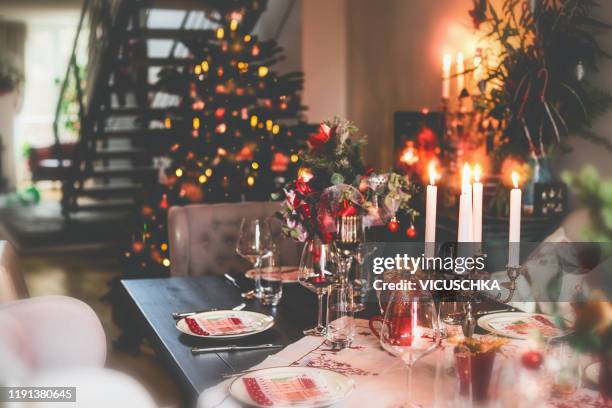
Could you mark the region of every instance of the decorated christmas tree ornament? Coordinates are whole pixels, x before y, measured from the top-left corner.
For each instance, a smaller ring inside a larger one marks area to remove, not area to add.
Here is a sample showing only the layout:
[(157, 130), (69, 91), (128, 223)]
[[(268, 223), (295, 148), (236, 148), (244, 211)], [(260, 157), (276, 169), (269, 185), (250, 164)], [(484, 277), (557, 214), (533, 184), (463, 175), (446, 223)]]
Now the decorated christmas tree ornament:
[(389, 222), (388, 221), (387, 227), (390, 232), (394, 233), (398, 231), (400, 224), (396, 217), (394, 215)]
[(410, 225), (407, 229), (406, 231), (406, 235), (408, 238), (412, 238), (416, 237), (417, 233), (417, 231), (414, 225)]

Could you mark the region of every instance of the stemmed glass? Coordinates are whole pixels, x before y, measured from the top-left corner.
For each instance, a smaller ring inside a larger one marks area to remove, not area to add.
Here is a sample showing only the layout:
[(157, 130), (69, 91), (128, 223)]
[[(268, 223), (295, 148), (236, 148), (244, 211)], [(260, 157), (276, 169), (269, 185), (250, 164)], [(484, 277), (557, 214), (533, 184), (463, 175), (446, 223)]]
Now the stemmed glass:
[(330, 245), (322, 243), (320, 240), (316, 239), (307, 243), (304, 247), (301, 259), (298, 280), (300, 284), (316, 294), (318, 298), (318, 318), (317, 325), (311, 329), (304, 330), (304, 335), (324, 336), (326, 331), (326, 327), (323, 323), (323, 296), (328, 293), (330, 286), (335, 283), (334, 271), (335, 265), (333, 259), (333, 252)]
[(383, 349), (404, 361), (408, 371), (408, 390), (410, 390), (412, 377), (412, 368), (416, 361), (435, 350), (438, 345), (439, 336), (438, 327), (438, 318), (434, 301), (429, 291), (407, 291), (394, 291), (387, 305), (380, 333), (380, 342)]
[[(274, 248), (274, 243), (268, 219), (250, 218), (243, 218), (241, 222), (239, 236), (236, 245), (236, 253), (254, 265), (253, 266), (259, 270), (263, 258), (272, 255)], [(259, 282), (260, 276), (260, 270), (255, 275), (255, 287), (260, 288)], [(260, 298), (260, 293), (256, 289), (256, 296)]]

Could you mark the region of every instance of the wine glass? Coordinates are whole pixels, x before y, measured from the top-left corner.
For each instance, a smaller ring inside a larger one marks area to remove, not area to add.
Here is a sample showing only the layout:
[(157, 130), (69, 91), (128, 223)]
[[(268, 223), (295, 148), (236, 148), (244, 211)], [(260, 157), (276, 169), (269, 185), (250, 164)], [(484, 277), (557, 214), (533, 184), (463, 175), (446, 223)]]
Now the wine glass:
[(323, 296), (328, 292), (331, 285), (335, 283), (334, 272), (335, 265), (333, 259), (333, 252), (330, 245), (322, 243), (320, 240), (316, 239), (307, 243), (304, 247), (301, 259), (298, 278), (300, 284), (316, 294), (318, 298), (318, 318), (317, 325), (311, 329), (304, 330), (304, 335), (325, 336), (326, 327), (323, 323)]
[[(271, 256), (274, 248), (274, 243), (268, 219), (252, 218), (243, 218), (240, 227), (239, 236), (236, 245), (236, 253), (251, 263), (258, 270), (261, 266), (261, 262), (264, 257)], [(260, 276), (259, 271), (255, 275), (255, 287), (260, 288), (259, 282)], [(260, 298), (260, 291), (256, 291), (256, 296)]]
[(383, 349), (402, 360), (406, 365), (408, 372), (408, 390), (411, 390), (412, 368), (416, 361), (435, 350), (438, 344), (439, 337), (438, 326), (438, 318), (434, 301), (429, 291), (409, 290), (396, 290), (391, 296), (387, 305), (380, 332), (380, 342)]

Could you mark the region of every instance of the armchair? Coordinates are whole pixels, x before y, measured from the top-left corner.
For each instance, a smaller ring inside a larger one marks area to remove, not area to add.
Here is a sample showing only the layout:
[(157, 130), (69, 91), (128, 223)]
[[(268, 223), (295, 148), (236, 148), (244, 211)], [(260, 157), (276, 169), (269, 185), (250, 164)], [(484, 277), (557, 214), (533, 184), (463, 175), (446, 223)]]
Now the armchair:
[(235, 247), (239, 231), (240, 222), (243, 217), (270, 217), (272, 231), (276, 238), (281, 256), (281, 265), (299, 265), (300, 249), (293, 240), (281, 236), (281, 223), (274, 216), (275, 212), (279, 210), (279, 202), (241, 202), (239, 203), (201, 204), (170, 208), (169, 215), (169, 233), (171, 272), (171, 276), (192, 276), (238, 272), (246, 270), (250, 265), (236, 254)]

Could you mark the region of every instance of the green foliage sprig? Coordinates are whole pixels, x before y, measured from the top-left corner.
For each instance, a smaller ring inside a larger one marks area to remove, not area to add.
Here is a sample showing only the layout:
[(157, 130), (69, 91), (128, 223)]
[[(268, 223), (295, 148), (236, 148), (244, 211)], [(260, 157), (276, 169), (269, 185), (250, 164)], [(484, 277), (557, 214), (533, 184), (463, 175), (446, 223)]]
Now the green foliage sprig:
[(612, 152), (612, 142), (591, 130), (592, 121), (612, 107), (612, 95), (590, 82), (589, 73), (597, 70), (597, 63), (600, 58), (612, 58), (610, 54), (601, 47), (595, 37), (596, 31), (608, 31), (612, 25), (593, 17), (598, 6), (597, 2), (592, 0), (536, 0), (528, 2), (520, 0), (504, 0), (501, 8), (497, 8), (488, 0), (475, 0), (474, 9), (469, 12), (476, 26), (484, 24), (485, 37), (500, 45), (499, 64), (491, 69), (485, 81), (496, 86), (487, 98), (486, 109), (490, 116), (500, 121), (505, 131), (499, 155), (517, 154), (525, 157), (529, 154), (545, 155), (557, 148), (568, 151), (567, 136), (574, 135), (599, 144)]

